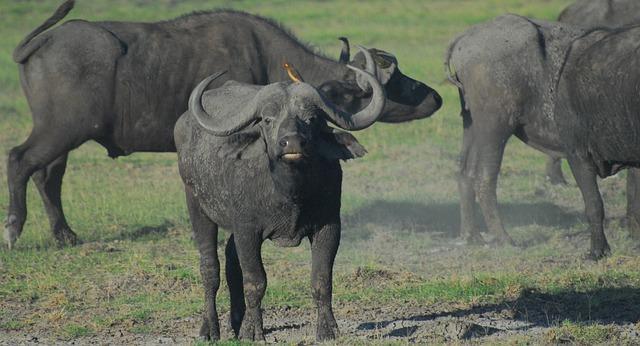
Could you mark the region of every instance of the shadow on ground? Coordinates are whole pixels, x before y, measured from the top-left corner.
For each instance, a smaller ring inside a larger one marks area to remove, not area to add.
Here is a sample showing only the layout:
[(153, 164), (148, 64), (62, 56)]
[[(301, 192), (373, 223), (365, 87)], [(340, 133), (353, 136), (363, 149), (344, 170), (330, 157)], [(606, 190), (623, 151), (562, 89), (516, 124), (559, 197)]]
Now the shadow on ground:
[[(343, 221), (346, 227), (359, 228), (366, 234), (361, 234), (362, 239), (368, 237), (366, 230), (359, 226), (370, 224), (402, 230), (410, 230), (419, 232), (440, 233), (450, 236), (457, 236), (460, 225), (460, 210), (458, 204), (427, 204), (411, 202), (377, 200), (359, 209), (355, 212), (344, 216)], [(506, 227), (513, 227), (537, 224), (537, 225), (567, 228), (579, 221), (579, 214), (565, 211), (560, 207), (551, 203), (539, 202), (537, 203), (520, 203), (502, 204), (499, 208)], [(481, 216), (477, 214), (477, 225), (483, 225)]]
[[(466, 339), (489, 335), (502, 331), (525, 331), (532, 328), (540, 327), (544, 328), (557, 326), (565, 320), (580, 324), (589, 324), (594, 323), (624, 325), (634, 324), (640, 321), (640, 289), (621, 286), (620, 288), (606, 288), (582, 292), (567, 290), (554, 293), (545, 293), (534, 290), (524, 290), (517, 299), (505, 301), (501, 303), (458, 310), (425, 314), (415, 314), (379, 321), (364, 322), (357, 326), (356, 330), (385, 330), (386, 336), (394, 336), (398, 334), (409, 337), (420, 328), (410, 325), (423, 326), (431, 325), (432, 332), (441, 337), (457, 339)], [(460, 333), (455, 336), (447, 335), (452, 333)]]
[(155, 226), (132, 227), (131, 229), (124, 229), (117, 233), (102, 240), (104, 241), (123, 240), (129, 240), (133, 241), (140, 240), (146, 240), (150, 238), (158, 237), (162, 237), (166, 235), (170, 230), (176, 227), (175, 223), (166, 219), (162, 224)]

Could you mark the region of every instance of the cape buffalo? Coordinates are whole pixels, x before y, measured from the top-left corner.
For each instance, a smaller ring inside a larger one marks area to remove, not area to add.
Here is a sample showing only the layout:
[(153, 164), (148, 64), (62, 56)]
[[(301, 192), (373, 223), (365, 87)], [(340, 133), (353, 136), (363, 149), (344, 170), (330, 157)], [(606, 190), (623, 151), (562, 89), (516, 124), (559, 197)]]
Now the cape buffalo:
[[(640, 1), (634, 0), (584, 0), (576, 2), (564, 9), (558, 17), (558, 21), (582, 27), (588, 29), (600, 27), (605, 27), (614, 28), (636, 23), (640, 22)], [(546, 173), (551, 182), (555, 184), (566, 184), (561, 167), (561, 157), (550, 157), (547, 162)], [(627, 181), (628, 185), (628, 206), (633, 206), (635, 202), (631, 198), (635, 195), (634, 191), (640, 178), (640, 173), (635, 169), (631, 169), (628, 173)], [(628, 208), (628, 216), (631, 215), (632, 208)], [(630, 223), (635, 221), (629, 219)]]
[(220, 75), (211, 76), (200, 83), (191, 94), (188, 111), (180, 117), (174, 129), (180, 172), (185, 185), (188, 206), (194, 234), (200, 254), (200, 265), (205, 291), (204, 321), (200, 333), (203, 338), (216, 340), (220, 338), (215, 298), (220, 284), (219, 274), (220, 268), (217, 256), (217, 233), (219, 225), (232, 233), (227, 245), (226, 275), (231, 297), (231, 324), (236, 335), (243, 339), (264, 340), (262, 317), (260, 307), (267, 281), (261, 258), (261, 245), (266, 238), (281, 246), (298, 246), (303, 238), (308, 238), (312, 245), (312, 293), (317, 309), (317, 340), (333, 339), (338, 331), (332, 308), (332, 269), (340, 238), (341, 169), (339, 161), (360, 157), (366, 152), (351, 134), (328, 127), (327, 121), (345, 130), (361, 130), (373, 124), (381, 115), (385, 101), (384, 90), (374, 76), (350, 66), (371, 86), (373, 95), (369, 106), (354, 115), (341, 110), (308, 83), (276, 83), (265, 86), (258, 86), (229, 81), (218, 88), (202, 94), (206, 86)]
[[(73, 8), (74, 0), (66, 0), (51, 17), (24, 38), (14, 51), (13, 58), (19, 65), (21, 83), (33, 115), (33, 129), (26, 141), (9, 152), (7, 170), (10, 199), (4, 233), (5, 242), (12, 247), (22, 231), (26, 216), (26, 184), (32, 175), (43, 200), (55, 239), (61, 245), (75, 243), (77, 238), (64, 217), (60, 195), (69, 151), (92, 139), (105, 147), (112, 158), (140, 151), (161, 152), (175, 151), (173, 128), (178, 116), (186, 110), (189, 93), (198, 82), (213, 71), (229, 70), (224, 77), (216, 81), (214, 86), (219, 86), (228, 79), (260, 85), (287, 80), (287, 74), (281, 67), (284, 62), (291, 63), (308, 83), (317, 86), (331, 80), (321, 88), (331, 98), (335, 87), (341, 88), (335, 103), (348, 102), (350, 107), (357, 107), (371, 99), (371, 90), (357, 88), (361, 83), (345, 63), (327, 58), (314, 52), (274, 21), (245, 13), (226, 10), (193, 13), (172, 20), (153, 23), (69, 21), (47, 32)], [(377, 74), (385, 88), (388, 97), (381, 121), (402, 121), (427, 117), (440, 107), (442, 98), (431, 88), (402, 74), (394, 57), (376, 52)], [(360, 53), (351, 64), (362, 67), (365, 61)]]
[[(624, 168), (640, 166), (640, 103), (637, 98), (640, 88), (640, 79), (635, 72), (640, 70), (640, 59), (637, 55), (640, 45), (640, 24), (619, 29), (592, 29), (572, 43), (563, 64), (558, 82), (555, 119), (571, 170), (582, 193), (591, 233), (591, 255), (596, 258), (606, 255), (610, 250), (603, 229), (604, 211), (603, 202), (597, 184), (597, 176), (607, 177)], [(632, 234), (636, 238), (640, 238), (636, 229)]]
[(474, 26), (452, 41), (445, 59), (445, 66), (450, 79), (459, 89), (463, 122), (463, 143), (461, 151), (459, 183), (461, 211), (461, 235), (471, 243), (485, 242), (473, 223), (477, 198), (487, 227), (499, 243), (514, 243), (505, 231), (497, 207), (496, 185), (505, 146), (509, 138), (514, 135), (530, 146), (556, 157), (564, 156), (563, 146), (552, 120), (553, 104), (553, 81), (560, 67), (560, 62), (572, 39), (580, 35), (583, 31), (565, 24), (539, 21), (515, 15), (504, 15), (486, 23)]

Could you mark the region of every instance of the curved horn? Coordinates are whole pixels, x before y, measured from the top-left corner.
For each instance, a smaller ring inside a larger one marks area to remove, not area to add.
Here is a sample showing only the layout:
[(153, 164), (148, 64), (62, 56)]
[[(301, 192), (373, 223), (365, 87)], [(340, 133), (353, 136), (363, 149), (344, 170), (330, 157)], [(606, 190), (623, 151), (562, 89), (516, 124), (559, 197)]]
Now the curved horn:
[(213, 81), (228, 71), (223, 71), (206, 78), (197, 85), (190, 95), (189, 104), (189, 111), (192, 113), (199, 125), (209, 132), (217, 136), (227, 136), (239, 130), (253, 120), (255, 112), (251, 112), (251, 106), (253, 102), (244, 107), (242, 111), (232, 116), (220, 116), (208, 114), (202, 105), (202, 95), (207, 86)]
[[(365, 58), (365, 71), (370, 74), (377, 78), (377, 68), (374, 60), (370, 51), (362, 46), (358, 45), (359, 50), (362, 52)], [(367, 83), (362, 76), (356, 74), (356, 81), (358, 85), (362, 90), (366, 92), (370, 91), (370, 83)]]
[(328, 120), (340, 128), (351, 131), (355, 131), (364, 129), (375, 123), (382, 114), (386, 100), (385, 92), (379, 81), (372, 75), (362, 70), (347, 64), (347, 67), (355, 71), (365, 81), (370, 85), (373, 93), (369, 105), (354, 115), (338, 109), (336, 105), (326, 99), (314, 88), (307, 84), (299, 84), (305, 87), (305, 91), (315, 105), (322, 109), (326, 113)]
[(348, 39), (345, 37), (339, 37), (338, 39), (343, 42), (342, 43), (342, 47), (339, 59), (339, 62), (343, 64), (347, 64), (349, 62), (350, 56), (350, 47)]
[(364, 54), (366, 63), (365, 67), (365, 71), (375, 76), (377, 71), (375, 62), (369, 50), (364, 47), (360, 45), (358, 45), (358, 47), (361, 51)]

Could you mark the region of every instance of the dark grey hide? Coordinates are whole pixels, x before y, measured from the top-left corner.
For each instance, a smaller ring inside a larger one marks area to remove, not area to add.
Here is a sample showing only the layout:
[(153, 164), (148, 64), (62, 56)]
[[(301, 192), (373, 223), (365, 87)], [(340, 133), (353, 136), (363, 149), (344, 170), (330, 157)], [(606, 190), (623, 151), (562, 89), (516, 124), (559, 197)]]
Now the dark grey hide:
[[(582, 193), (591, 233), (591, 256), (598, 258), (610, 252), (603, 228), (604, 214), (603, 202), (597, 185), (597, 176), (607, 177), (624, 168), (640, 166), (640, 101), (637, 94), (640, 89), (640, 78), (635, 71), (640, 71), (640, 58), (637, 53), (640, 48), (640, 26), (632, 26), (621, 29), (595, 29), (573, 42), (563, 66), (558, 85), (555, 122), (558, 126), (571, 170)], [(636, 229), (631, 232), (634, 239), (640, 239), (640, 231)], [(631, 186), (630, 194), (637, 198), (637, 186)], [(635, 204), (635, 213), (640, 212)]]
[(217, 233), (219, 225), (232, 233), (226, 247), (226, 272), (231, 300), (231, 325), (236, 335), (243, 339), (264, 340), (260, 305), (266, 289), (266, 276), (261, 258), (261, 245), (267, 238), (282, 246), (298, 246), (303, 238), (310, 239), (312, 251), (312, 293), (317, 309), (317, 340), (333, 339), (338, 331), (331, 307), (332, 269), (340, 238), (341, 169), (339, 161), (363, 156), (365, 151), (351, 134), (328, 127), (327, 121), (345, 129), (354, 130), (366, 128), (378, 119), (384, 106), (384, 91), (373, 75), (366, 75), (366, 81), (372, 86), (374, 97), (365, 109), (354, 115), (339, 110), (310, 85), (305, 83), (277, 83), (264, 86), (249, 85), (231, 81), (203, 94), (205, 87), (214, 77), (207, 78), (193, 92), (189, 109), (176, 123), (175, 134), (180, 172), (185, 185), (188, 206), (195, 239), (201, 256), (201, 272), (205, 289), (205, 313), (200, 335), (207, 339), (219, 340), (219, 325), (215, 300), (220, 281), (217, 253)]
[(613, 28), (619, 27), (640, 22), (640, 1), (634, 0), (579, 0), (564, 9), (558, 17), (558, 21), (586, 28), (606, 27)]
[[(18, 63), (22, 86), (32, 111), (34, 127), (27, 140), (10, 151), (8, 161), (8, 187), (10, 198), (4, 235), (6, 243), (11, 247), (20, 235), (27, 215), (26, 202), (26, 184), (32, 176), (39, 190), (49, 217), (54, 237), (60, 245), (76, 243), (76, 234), (72, 232), (64, 216), (60, 197), (62, 180), (66, 167), (68, 152), (89, 140), (94, 140), (105, 147), (112, 158), (141, 151), (160, 152), (175, 151), (173, 128), (178, 117), (186, 110), (189, 93), (199, 81), (214, 71), (227, 70), (227, 74), (214, 83), (214, 87), (230, 80), (262, 85), (289, 79), (282, 66), (285, 61), (295, 66), (306, 82), (319, 87), (337, 104), (349, 97), (347, 108), (357, 107), (371, 99), (371, 91), (359, 89), (355, 73), (344, 63), (318, 55), (273, 21), (241, 12), (221, 11), (195, 13), (168, 21), (152, 23), (69, 21), (47, 32), (72, 9), (74, 2), (70, 0), (62, 4), (52, 16), (23, 40), (14, 51), (14, 60)], [(441, 106), (441, 99), (433, 89), (402, 74), (395, 66), (369, 66), (368, 72), (390, 74), (385, 86), (389, 97), (383, 113), (383, 121), (411, 120), (429, 116)], [(362, 67), (365, 61), (357, 57), (351, 64)]]
[(552, 120), (554, 92), (553, 88), (564, 54), (572, 40), (583, 32), (565, 24), (533, 20), (515, 15), (505, 15), (488, 22), (474, 26), (452, 41), (447, 54), (445, 64), (451, 80), (459, 88), (464, 131), (460, 162), (459, 185), (461, 204), (461, 235), (471, 243), (484, 243), (478, 228), (474, 223), (477, 199), (488, 230), (495, 235), (497, 243), (514, 243), (505, 231), (497, 206), (496, 184), (505, 147), (509, 138), (514, 135), (527, 144), (555, 157), (563, 157), (563, 146)]
[[(634, 0), (586, 0), (575, 2), (563, 10), (559, 16), (558, 21), (582, 27), (586, 29), (591, 29), (601, 27), (615, 28), (640, 22), (640, 1)], [(561, 167), (561, 161), (560, 157), (550, 157), (547, 162), (546, 173), (551, 182), (555, 184), (566, 184)], [(632, 169), (627, 177), (628, 189), (632, 189), (639, 183), (631, 180), (640, 173)], [(635, 203), (631, 198), (634, 194), (628, 194), (628, 206)], [(640, 222), (639, 219), (634, 222)]]

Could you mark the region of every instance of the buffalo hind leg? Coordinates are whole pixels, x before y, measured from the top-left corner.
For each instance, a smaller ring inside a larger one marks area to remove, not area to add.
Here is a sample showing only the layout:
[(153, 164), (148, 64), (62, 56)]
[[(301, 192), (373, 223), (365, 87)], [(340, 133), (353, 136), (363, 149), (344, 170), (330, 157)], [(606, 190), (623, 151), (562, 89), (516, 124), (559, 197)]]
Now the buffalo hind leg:
[(261, 233), (246, 229), (234, 232), (234, 239), (239, 261), (242, 271), (242, 277), (246, 310), (240, 327), (239, 336), (240, 340), (259, 341), (264, 341), (262, 312), (261, 309), (261, 303), (265, 293), (267, 284), (267, 280), (261, 256), (261, 248), (262, 242)]
[(230, 298), (230, 324), (236, 338), (239, 336), (241, 324), (245, 314), (246, 307), (244, 299), (244, 292), (242, 274), (235, 243), (234, 237), (232, 234), (227, 241), (225, 252), (225, 260), (226, 258), (225, 272)]
[(192, 225), (194, 238), (200, 254), (200, 270), (204, 287), (205, 303), (205, 309), (203, 319), (203, 323), (199, 334), (202, 339), (216, 341), (220, 339), (220, 332), (219, 323), (216, 306), (216, 297), (220, 282), (220, 267), (217, 252), (217, 242), (218, 226), (208, 218), (201, 209), (199, 204), (189, 187), (185, 186), (187, 204)]
[(568, 160), (575, 179), (581, 192), (585, 206), (585, 212), (589, 225), (591, 237), (591, 248), (588, 256), (592, 259), (597, 260), (609, 255), (610, 253), (610, 248), (605, 235), (603, 226), (604, 218), (604, 210), (603, 201), (598, 187), (597, 176), (595, 170), (589, 163), (577, 158), (571, 158)]
[(45, 169), (51, 162), (67, 153), (74, 148), (73, 139), (63, 132), (50, 129), (46, 133), (41, 131), (33, 131), (27, 140), (22, 144), (10, 150), (7, 165), (7, 178), (9, 194), (9, 206), (5, 223), (4, 239), (9, 248), (12, 248), (22, 232), (27, 215), (26, 198), (26, 189), (29, 178), (38, 170)]
[(568, 185), (564, 177), (562, 170), (562, 160), (560, 157), (548, 156), (547, 158), (545, 170), (546, 176), (549, 180), (551, 184), (556, 185)]
[(339, 246), (340, 238), (340, 222), (327, 225), (310, 237), (312, 252), (312, 274), (311, 272), (312, 293), (317, 309), (316, 341), (320, 341), (335, 339), (338, 333), (338, 327), (332, 309), (332, 277), (334, 260)]
[(497, 194), (497, 182), (506, 143), (509, 137), (504, 131), (494, 131), (485, 132), (477, 144), (478, 153), (477, 164), (475, 171), (474, 189), (487, 227), (490, 233), (494, 235), (494, 242), (501, 245), (509, 244), (514, 246), (514, 242), (505, 229), (498, 209)]
[(484, 244), (485, 242), (480, 233), (479, 228), (475, 221), (477, 208), (476, 195), (474, 188), (474, 182), (478, 161), (478, 149), (475, 145), (475, 135), (470, 125), (470, 115), (469, 111), (465, 109), (463, 102), (462, 107), (462, 114), (465, 127), (464, 126), (462, 148), (459, 160), (460, 168), (458, 176), (458, 185), (460, 197), (460, 236), (464, 238), (468, 244), (473, 245)]
[(68, 154), (64, 154), (56, 159), (45, 168), (39, 170), (33, 174), (32, 179), (37, 187), (43, 201), (50, 223), (53, 234), (56, 241), (59, 246), (76, 245), (78, 241), (76, 234), (69, 227), (64, 214), (61, 199), (61, 194), (62, 180), (66, 169)]

